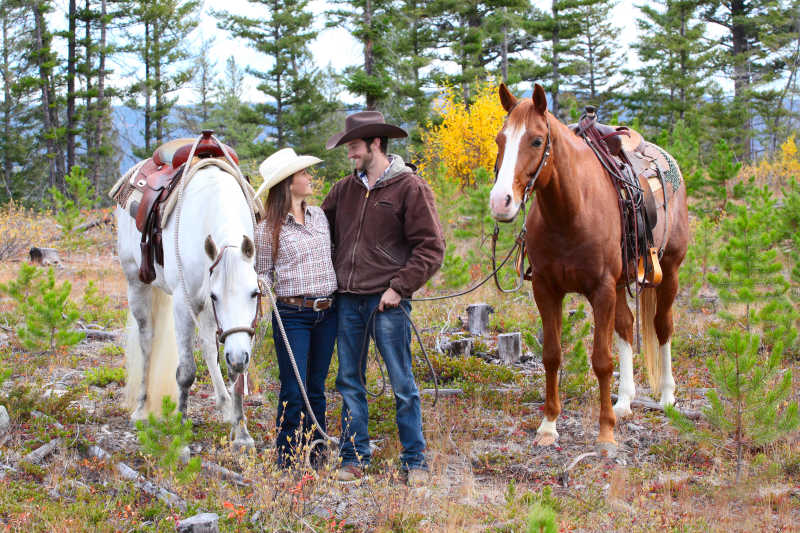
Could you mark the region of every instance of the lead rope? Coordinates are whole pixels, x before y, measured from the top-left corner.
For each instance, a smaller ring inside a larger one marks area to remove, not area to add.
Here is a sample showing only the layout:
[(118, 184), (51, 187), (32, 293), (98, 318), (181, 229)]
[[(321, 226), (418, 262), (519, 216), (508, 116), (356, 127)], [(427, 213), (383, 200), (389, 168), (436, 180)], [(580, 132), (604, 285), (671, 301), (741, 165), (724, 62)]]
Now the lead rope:
[(326, 445), (330, 443), (338, 447), (339, 439), (328, 435), (316, 418), (307, 395), (306, 388), (300, 375), (296, 360), (277, 307), (276, 299), (271, 286), (265, 285), (272, 307), (273, 313), (278, 324), (280, 333), (287, 350), (292, 368), (296, 379), (308, 414), (313, 424), (322, 437), (311, 442), (305, 455), (305, 464), (310, 465), (310, 455), (314, 448), (319, 444)]

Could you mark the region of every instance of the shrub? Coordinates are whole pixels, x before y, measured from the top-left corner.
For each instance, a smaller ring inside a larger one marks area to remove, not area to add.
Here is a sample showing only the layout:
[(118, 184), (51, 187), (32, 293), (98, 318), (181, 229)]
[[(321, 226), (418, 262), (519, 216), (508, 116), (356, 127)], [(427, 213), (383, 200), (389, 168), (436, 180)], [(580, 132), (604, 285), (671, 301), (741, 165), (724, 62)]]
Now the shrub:
[(422, 143), (424, 148), (418, 163), (421, 173), (436, 167), (439, 162), (444, 163), (446, 170), (444, 179), (453, 181), (464, 187), (475, 185), (473, 170), (477, 168), (483, 168), (491, 172), (494, 166), (497, 150), (494, 140), (502, 126), (505, 114), (497, 96), (497, 86), (494, 82), (489, 81), (477, 84), (475, 102), (467, 103), (462, 101), (458, 90), (453, 87), (444, 87), (439, 105), (434, 109), (439, 123), (429, 123), (422, 133)]
[(124, 384), (126, 376), (126, 372), (124, 368), (118, 367), (96, 367), (87, 370), (84, 380), (87, 385), (92, 385), (100, 387), (104, 387), (112, 382), (116, 382), (120, 384)]
[(142, 447), (143, 453), (155, 461), (158, 466), (176, 476), (179, 481), (186, 482), (195, 478), (201, 467), (200, 457), (193, 457), (184, 467), (179, 464), (181, 455), (185, 447), (191, 442), (193, 435), (190, 422), (184, 421), (182, 413), (176, 409), (176, 404), (167, 395), (162, 398), (162, 413), (160, 418), (156, 418), (154, 414), (150, 413), (147, 421), (137, 421), (136, 425), (138, 439)]

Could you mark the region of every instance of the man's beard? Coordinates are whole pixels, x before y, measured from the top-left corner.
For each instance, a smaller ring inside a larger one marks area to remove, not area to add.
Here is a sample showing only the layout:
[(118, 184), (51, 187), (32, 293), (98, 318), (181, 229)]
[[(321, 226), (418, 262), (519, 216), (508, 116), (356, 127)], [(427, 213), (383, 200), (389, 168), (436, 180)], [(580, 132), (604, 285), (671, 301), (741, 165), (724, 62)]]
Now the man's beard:
[(364, 156), (359, 159), (351, 159), (352, 165), (355, 170), (361, 172), (365, 172), (373, 160), (373, 156), (372, 152), (368, 150), (368, 151)]

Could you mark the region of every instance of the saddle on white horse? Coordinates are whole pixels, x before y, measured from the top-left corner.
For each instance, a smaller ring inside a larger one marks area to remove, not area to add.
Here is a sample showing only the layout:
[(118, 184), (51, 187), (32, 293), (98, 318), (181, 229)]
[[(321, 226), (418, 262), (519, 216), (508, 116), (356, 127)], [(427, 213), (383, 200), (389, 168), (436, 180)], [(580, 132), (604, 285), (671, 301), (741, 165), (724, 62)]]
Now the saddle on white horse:
[[(238, 157), (232, 148), (217, 141), (211, 130), (204, 130), (200, 139), (180, 138), (164, 143), (155, 150), (152, 157), (140, 162), (123, 175), (110, 190), (108, 194), (123, 210), (136, 220), (136, 227), (142, 235), (141, 244), (142, 259), (138, 278), (145, 283), (151, 283), (156, 277), (154, 263), (163, 266), (163, 251), (161, 231), (166, 225), (177, 201), (176, 190), (183, 179), (186, 185), (199, 170), (209, 165), (215, 165), (236, 179), (249, 203), (254, 209), (258, 220), (264, 212), (259, 200), (254, 199), (254, 190), (238, 168)], [(192, 161), (188, 161), (193, 149)]]

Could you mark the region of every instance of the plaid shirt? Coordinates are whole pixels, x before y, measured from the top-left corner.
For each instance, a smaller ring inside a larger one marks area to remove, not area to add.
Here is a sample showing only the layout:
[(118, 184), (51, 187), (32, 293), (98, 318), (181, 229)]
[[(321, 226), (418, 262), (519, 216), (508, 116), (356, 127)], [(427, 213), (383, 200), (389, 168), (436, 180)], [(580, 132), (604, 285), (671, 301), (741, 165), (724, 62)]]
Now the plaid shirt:
[[(323, 211), (319, 207), (307, 205), (305, 215), (305, 226), (296, 222), (293, 214), (289, 213), (279, 234), (280, 244), (274, 268), (276, 279), (274, 289), (277, 297), (293, 297), (297, 296), (320, 297), (328, 296), (337, 289), (337, 281), (331, 258), (331, 242), (328, 221)], [(272, 245), (272, 229), (267, 227), (266, 221), (262, 221), (256, 228), (255, 241), (257, 250), (256, 261), (256, 270), (258, 277), (271, 286), (273, 282)]]
[[(389, 164), (383, 172), (376, 181), (375, 184), (376, 185), (384, 179), (386, 178), (388, 173), (392, 166), (392, 162), (396, 156), (390, 154), (386, 157), (389, 161)], [(364, 169), (360, 171), (358, 171), (357, 175), (366, 188), (370, 191), (369, 181), (367, 173)]]

